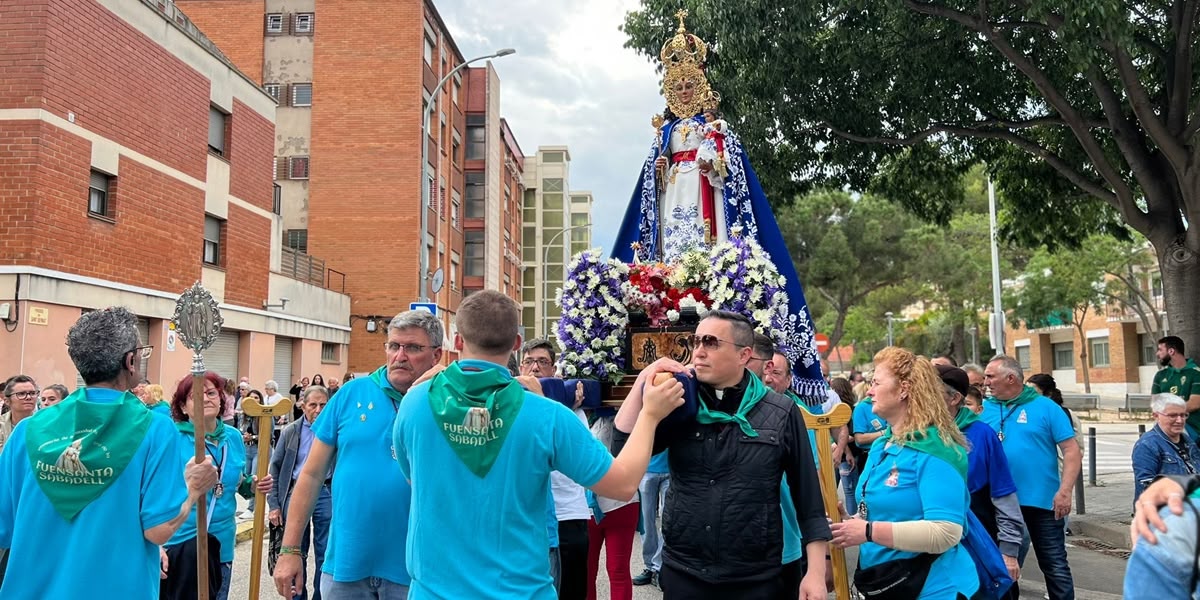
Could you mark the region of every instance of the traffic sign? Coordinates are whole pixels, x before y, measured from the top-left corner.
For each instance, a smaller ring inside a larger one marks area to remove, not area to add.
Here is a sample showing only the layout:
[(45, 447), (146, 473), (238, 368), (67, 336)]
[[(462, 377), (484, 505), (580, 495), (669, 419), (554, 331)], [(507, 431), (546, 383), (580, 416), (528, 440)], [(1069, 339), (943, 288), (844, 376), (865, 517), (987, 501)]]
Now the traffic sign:
[(437, 315), (438, 310), (437, 303), (411, 302), (409, 310), (422, 310)]
[(816, 347), (819, 352), (823, 351), (829, 348), (830, 342), (828, 337), (824, 334), (819, 333), (815, 335), (815, 343)]

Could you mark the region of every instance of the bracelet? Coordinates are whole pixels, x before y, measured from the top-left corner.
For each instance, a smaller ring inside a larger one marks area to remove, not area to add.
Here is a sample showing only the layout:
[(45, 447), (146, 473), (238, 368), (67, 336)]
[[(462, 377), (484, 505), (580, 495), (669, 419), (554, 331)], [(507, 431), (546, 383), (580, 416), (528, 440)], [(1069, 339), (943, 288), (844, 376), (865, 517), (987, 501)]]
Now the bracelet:
[(869, 521), (866, 524), (866, 541), (873, 542), (873, 534), (872, 536), (873, 523)]
[(304, 557), (299, 546), (292, 546), (282, 545), (279, 549), (279, 555), (289, 554)]

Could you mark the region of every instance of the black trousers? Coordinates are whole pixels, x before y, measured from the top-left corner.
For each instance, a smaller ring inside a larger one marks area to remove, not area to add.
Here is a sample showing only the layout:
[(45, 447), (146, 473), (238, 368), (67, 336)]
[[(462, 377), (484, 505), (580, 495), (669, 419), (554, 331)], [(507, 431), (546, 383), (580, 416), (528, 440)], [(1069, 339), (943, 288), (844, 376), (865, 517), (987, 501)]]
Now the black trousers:
[(589, 545), (587, 519), (558, 521), (559, 539), (560, 575), (559, 600), (587, 600), (587, 566)]
[(660, 576), (664, 600), (796, 600), (799, 595), (799, 586), (805, 569), (798, 560), (783, 566), (783, 569), (778, 576), (764, 580), (750, 582), (710, 583), (664, 563)]

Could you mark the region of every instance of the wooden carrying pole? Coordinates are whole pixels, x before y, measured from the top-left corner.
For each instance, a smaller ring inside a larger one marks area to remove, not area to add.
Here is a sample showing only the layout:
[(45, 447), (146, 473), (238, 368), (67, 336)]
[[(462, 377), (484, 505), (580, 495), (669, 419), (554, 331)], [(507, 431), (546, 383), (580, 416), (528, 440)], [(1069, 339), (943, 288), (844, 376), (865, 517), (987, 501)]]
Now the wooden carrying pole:
[[(817, 415), (802, 410), (807, 428), (815, 432), (817, 453), (820, 466), (818, 472), (822, 495), (827, 515), (836, 523), (842, 521), (838, 507), (839, 492), (834, 475), (836, 467), (832, 462), (832, 431), (848, 423), (852, 415), (852, 410), (846, 405), (839, 402), (829, 414)], [(844, 549), (830, 544), (829, 549), (831, 553), (836, 599), (851, 599), (847, 566)]]
[[(256, 474), (257, 480), (261, 481), (268, 473), (270, 449), (274, 419), (279, 416), (291, 413), (293, 403), (291, 399), (284, 398), (271, 405), (262, 405), (250, 397), (242, 400), (242, 409), (246, 417), (258, 418), (258, 460)], [(264, 495), (256, 490), (255, 509), (253, 517), (253, 527), (249, 590), (249, 600), (259, 600), (259, 587), (262, 565), (262, 549), (265, 532), (264, 521), (266, 502)], [(290, 477), (290, 473), (280, 475)]]
[[(209, 596), (209, 572), (207, 528), (207, 493), (196, 504), (196, 543), (198, 600), (207, 600)], [(193, 371), (191, 397), (193, 410), (190, 416), (194, 427), (195, 459), (199, 464), (208, 459), (205, 444), (206, 423), (204, 415), (204, 389), (206, 371)], [(219, 422), (218, 426), (225, 426)]]

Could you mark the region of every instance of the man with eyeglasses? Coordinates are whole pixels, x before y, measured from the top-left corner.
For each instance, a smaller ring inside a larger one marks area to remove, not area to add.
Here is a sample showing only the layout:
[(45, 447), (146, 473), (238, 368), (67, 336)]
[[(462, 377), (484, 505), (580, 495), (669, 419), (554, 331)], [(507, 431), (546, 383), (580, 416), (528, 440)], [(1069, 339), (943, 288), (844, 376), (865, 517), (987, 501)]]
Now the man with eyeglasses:
[(321, 597), (326, 600), (358, 599), (399, 600), (406, 598), (411, 579), (406, 567), (406, 547), (412, 487), (396, 464), (396, 453), (392, 443), (392, 425), (403, 398), (413, 384), (442, 359), (444, 332), (440, 319), (426, 311), (404, 311), (391, 320), (384, 345), (386, 363), (369, 376), (346, 381), (312, 425), (312, 447), (297, 479), (285, 519), (285, 530), (273, 578), (279, 594), (290, 599), (304, 590), (303, 564), (307, 563), (299, 545), (322, 487), (333, 483), (330, 534), (320, 581)]
[(3, 392), (6, 403), (10, 410), (6, 414), (0, 415), (0, 451), (1, 453), (15, 426), (22, 420), (32, 415), (36, 408), (39, 390), (33, 378), (24, 374), (14, 376), (6, 382)]
[[(665, 542), (660, 578), (665, 600), (687, 599), (766, 598), (813, 600), (826, 598), (825, 561), (812, 561), (797, 590), (784, 583), (793, 579), (784, 572), (781, 482), (785, 473), (808, 556), (825, 556), (831, 534), (823, 506), (812, 450), (802, 415), (794, 401), (766, 387), (759, 378), (746, 369), (754, 353), (754, 330), (750, 321), (740, 314), (720, 310), (707, 313), (692, 337), (697, 412), (695, 419), (671, 419), (656, 431), (654, 452), (668, 449), (672, 486), (664, 511), (663, 533)], [(636, 387), (624, 402), (616, 418), (613, 445), (614, 453), (621, 449), (637, 421), (642, 405), (642, 391)], [(658, 372), (685, 373), (685, 366), (662, 358), (645, 370), (648, 381)]]

